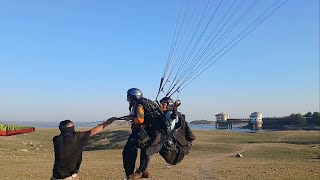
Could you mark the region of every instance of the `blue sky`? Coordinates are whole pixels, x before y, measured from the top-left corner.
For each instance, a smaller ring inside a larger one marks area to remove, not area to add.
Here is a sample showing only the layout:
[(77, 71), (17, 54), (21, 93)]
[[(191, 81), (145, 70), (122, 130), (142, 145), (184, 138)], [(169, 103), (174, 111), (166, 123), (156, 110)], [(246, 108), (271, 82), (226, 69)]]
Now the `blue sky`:
[[(126, 101), (126, 90), (132, 87), (140, 88), (146, 98), (155, 99), (164, 64), (171, 42), (181, 0), (173, 0), (154, 1), (146, 0), (126, 1), (122, 0), (96, 1), (29, 1), (1, 0), (0, 8), (0, 121), (60, 121), (66, 119), (77, 121), (97, 121), (113, 116), (128, 115), (128, 105)], [(182, 102), (181, 111), (186, 114), (187, 120), (202, 119), (214, 120), (217, 113), (222, 112), (230, 114), (232, 118), (245, 118), (255, 111), (262, 112), (264, 116), (285, 116), (291, 113), (303, 113), (319, 111), (319, 0), (289, 0), (286, 4), (200, 76), (173, 98), (179, 98)]]

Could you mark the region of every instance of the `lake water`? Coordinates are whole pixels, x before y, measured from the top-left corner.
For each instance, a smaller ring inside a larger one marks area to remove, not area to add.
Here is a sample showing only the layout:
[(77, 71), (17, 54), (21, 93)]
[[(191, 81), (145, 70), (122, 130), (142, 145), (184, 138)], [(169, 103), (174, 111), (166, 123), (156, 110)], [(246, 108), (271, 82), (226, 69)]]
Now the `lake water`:
[(233, 129), (217, 129), (216, 130), (215, 125), (205, 124), (189, 124), (191, 129), (200, 130), (214, 130), (223, 131), (240, 132), (256, 132), (256, 131), (249, 129), (247, 129), (241, 128), (247, 124), (236, 124), (238, 125), (234, 124), (233, 127)]

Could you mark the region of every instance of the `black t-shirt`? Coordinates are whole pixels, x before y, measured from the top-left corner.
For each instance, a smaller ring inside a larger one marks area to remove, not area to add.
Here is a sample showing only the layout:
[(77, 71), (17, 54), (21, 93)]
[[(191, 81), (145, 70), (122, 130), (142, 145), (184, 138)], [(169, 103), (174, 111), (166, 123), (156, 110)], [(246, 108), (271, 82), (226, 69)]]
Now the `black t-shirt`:
[(54, 148), (55, 154), (55, 161), (53, 169), (53, 177), (58, 179), (62, 179), (70, 176), (75, 173), (78, 173), (82, 159), (82, 155), (83, 149), (89, 139), (91, 131), (86, 131), (84, 132), (80, 132), (61, 134), (59, 136), (55, 136), (53, 139)]

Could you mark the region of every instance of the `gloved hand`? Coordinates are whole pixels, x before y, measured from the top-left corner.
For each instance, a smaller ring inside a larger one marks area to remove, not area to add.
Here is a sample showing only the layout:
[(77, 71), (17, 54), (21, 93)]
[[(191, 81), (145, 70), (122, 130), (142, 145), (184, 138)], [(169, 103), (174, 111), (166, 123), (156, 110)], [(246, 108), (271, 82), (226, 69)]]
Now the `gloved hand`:
[(174, 104), (174, 105), (178, 107), (178, 106), (182, 105), (181, 104), (180, 100), (176, 100)]

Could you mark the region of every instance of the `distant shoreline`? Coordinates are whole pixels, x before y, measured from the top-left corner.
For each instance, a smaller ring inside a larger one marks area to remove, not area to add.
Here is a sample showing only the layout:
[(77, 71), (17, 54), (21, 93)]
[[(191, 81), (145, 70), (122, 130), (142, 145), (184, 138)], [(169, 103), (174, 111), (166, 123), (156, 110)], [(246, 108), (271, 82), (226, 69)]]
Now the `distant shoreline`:
[(215, 124), (215, 121), (201, 120), (193, 120), (195, 121), (191, 121), (190, 124), (203, 124), (206, 125), (204, 124), (210, 125), (208, 124), (212, 125)]

